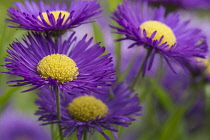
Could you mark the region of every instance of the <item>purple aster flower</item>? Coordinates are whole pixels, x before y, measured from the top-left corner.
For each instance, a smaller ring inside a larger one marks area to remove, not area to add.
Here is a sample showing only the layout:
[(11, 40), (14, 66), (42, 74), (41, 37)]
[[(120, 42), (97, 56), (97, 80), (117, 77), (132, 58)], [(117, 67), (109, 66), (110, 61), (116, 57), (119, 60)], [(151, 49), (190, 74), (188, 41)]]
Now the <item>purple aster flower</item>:
[(50, 137), (48, 132), (41, 126), (39, 126), (38, 122), (35, 121), (31, 118), (27, 116), (18, 114), (13, 111), (9, 110), (11, 111), (6, 111), (1, 114), (0, 118), (0, 139), (3, 140), (50, 140)]
[(5, 60), (6, 62), (5, 66), (9, 72), (3, 72), (5, 73), (19, 76), (24, 79), (19, 79), (7, 82), (10, 83), (17, 83), (10, 86), (18, 86), (29, 85), (33, 87), (25, 91), (29, 91), (47, 85), (57, 87), (62, 90), (66, 90), (70, 91), (77, 90), (88, 93), (90, 89), (91, 90), (100, 93), (100, 86), (109, 86), (111, 82), (115, 80), (115, 74), (113, 68), (112, 59), (109, 54), (101, 56), (104, 52), (105, 48), (99, 46), (100, 42), (91, 46), (92, 38), (85, 42), (87, 35), (77, 42), (76, 41), (75, 33), (70, 34), (67, 40), (63, 41), (61, 37), (56, 41), (49, 35), (45, 36), (39, 33), (33, 33), (26, 36), (21, 43), (18, 41), (13, 43), (7, 51), (9, 55)]
[(87, 1), (79, 0), (72, 0), (70, 8), (67, 8), (66, 4), (58, 4), (52, 3), (51, 5), (45, 4), (41, 1), (38, 4), (34, 2), (30, 2), (26, 0), (24, 5), (20, 2), (15, 2), (14, 4), (15, 8), (10, 8), (8, 11), (11, 19), (7, 19), (6, 21), (7, 21), (14, 24), (13, 26), (9, 26), (11, 27), (19, 29), (23, 29), (37, 31), (46, 31), (50, 32), (55, 31), (70, 29), (74, 28), (86, 23), (93, 22), (89, 20), (89, 19), (96, 16), (102, 12), (99, 10), (100, 6), (97, 2), (96, 0)]
[(61, 99), (61, 113), (62, 121), (58, 122), (57, 119), (56, 107), (55, 98), (52, 93), (53, 91), (48, 90), (44, 89), (39, 95), (38, 93), (39, 99), (36, 100), (36, 104), (39, 106), (39, 110), (36, 113), (36, 115), (41, 115), (40, 120), (45, 121), (47, 125), (48, 122), (53, 123), (59, 123), (62, 127), (64, 131), (64, 136), (70, 136), (73, 132), (77, 131), (77, 139), (81, 140), (84, 130), (91, 134), (93, 134), (95, 130), (102, 134), (106, 140), (110, 140), (110, 138), (105, 134), (103, 130), (108, 130), (112, 131), (113, 135), (114, 135), (115, 139), (119, 139), (116, 133), (118, 130), (113, 126), (117, 125), (121, 126), (128, 127), (131, 122), (135, 120), (134, 116), (140, 115), (141, 107), (139, 104), (139, 100), (137, 94), (132, 94), (133, 92), (129, 90), (129, 88), (122, 83), (118, 85), (111, 88), (103, 88), (102, 90), (107, 93), (106, 95), (96, 94), (89, 95), (85, 94), (81, 94), (67, 95)]
[(152, 9), (153, 8), (148, 7), (147, 3), (138, 2), (134, 4), (125, 1), (124, 4), (120, 4), (117, 9), (113, 14), (113, 18), (120, 26), (118, 27), (110, 26), (116, 30), (116, 33), (124, 35), (125, 36), (116, 41), (128, 40), (132, 40), (134, 42), (127, 48), (131, 48), (135, 46), (141, 46), (147, 50), (147, 54), (144, 61), (144, 65), (143, 74), (145, 73), (146, 69), (150, 70), (151, 67), (156, 54), (160, 54), (165, 60), (172, 70), (175, 72), (171, 64), (179, 64), (182, 68), (186, 70), (185, 66), (183, 63), (191, 61), (194, 62), (194, 57), (200, 57), (204, 58), (207, 51), (207, 45), (205, 41), (205, 37), (200, 34), (200, 30), (196, 28), (187, 28), (189, 21), (181, 22), (179, 20), (179, 15), (176, 13), (170, 13), (165, 17), (165, 7), (156, 8)]

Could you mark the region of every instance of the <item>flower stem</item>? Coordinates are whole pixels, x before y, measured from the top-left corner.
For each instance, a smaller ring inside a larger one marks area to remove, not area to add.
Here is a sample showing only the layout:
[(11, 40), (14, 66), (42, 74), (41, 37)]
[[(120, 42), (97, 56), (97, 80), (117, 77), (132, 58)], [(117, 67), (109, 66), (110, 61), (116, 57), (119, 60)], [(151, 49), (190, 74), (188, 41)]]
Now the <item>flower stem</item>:
[(140, 76), (144, 73), (142, 73), (145, 68), (146, 70), (145, 66), (146, 68), (146, 63), (151, 53), (151, 50), (148, 50), (146, 55), (142, 63), (137, 75), (134, 80), (131, 86), (131, 89), (134, 90), (136, 85), (139, 80)]
[[(61, 115), (60, 102), (60, 93), (57, 85), (56, 90), (56, 103), (57, 111), (58, 121), (61, 121)], [(58, 123), (59, 132), (60, 140), (63, 140), (63, 135), (62, 130), (60, 125)]]
[(83, 140), (87, 140), (88, 139), (87, 135), (87, 131), (84, 131), (83, 138)]

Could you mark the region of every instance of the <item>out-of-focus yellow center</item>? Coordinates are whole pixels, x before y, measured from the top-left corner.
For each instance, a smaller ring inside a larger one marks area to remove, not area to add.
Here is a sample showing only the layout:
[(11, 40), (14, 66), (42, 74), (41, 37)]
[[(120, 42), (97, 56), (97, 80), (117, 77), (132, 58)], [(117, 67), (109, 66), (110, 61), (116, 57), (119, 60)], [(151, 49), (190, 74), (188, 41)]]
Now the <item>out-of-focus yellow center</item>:
[(150, 20), (152, 21), (147, 21), (141, 24), (140, 27), (143, 33), (143, 29), (145, 29), (147, 34), (146, 36), (149, 37), (153, 34), (153, 32), (157, 31), (156, 34), (152, 40), (154, 41), (155, 40), (160, 40), (160, 39), (163, 35), (164, 37), (160, 43), (160, 45), (166, 42), (167, 42), (168, 46), (169, 45), (168, 49), (169, 48), (176, 43), (176, 38), (171, 28), (168, 26), (158, 21), (156, 21)]
[(210, 74), (210, 60), (208, 59), (198, 59), (202, 62), (201, 63), (205, 68), (204, 73), (206, 74)]
[(106, 116), (108, 112), (108, 108), (101, 100), (94, 98), (96, 97), (90, 96), (81, 96), (76, 98), (70, 103), (69, 103), (67, 108), (69, 113), (75, 120), (80, 121), (87, 122), (91, 120), (95, 120), (97, 116), (99, 119)]
[(65, 84), (63, 83), (71, 81), (77, 78), (78, 72), (78, 68), (75, 62), (70, 58), (65, 55), (61, 54), (53, 54), (45, 57), (38, 63), (37, 70), (42, 78), (44, 78), (47, 80), (50, 76), (52, 79), (56, 79), (59, 83)]
[[(56, 24), (59, 17), (60, 12), (61, 13), (61, 17), (62, 19), (64, 15), (65, 16), (62, 23), (63, 25), (69, 16), (70, 14), (70, 13), (66, 11), (50, 11), (50, 14), (53, 14)], [(46, 12), (43, 12), (42, 15), (45, 21), (50, 25), (52, 24), (50, 22), (48, 16)], [(36, 17), (40, 20), (41, 20), (41, 17), (40, 16)]]

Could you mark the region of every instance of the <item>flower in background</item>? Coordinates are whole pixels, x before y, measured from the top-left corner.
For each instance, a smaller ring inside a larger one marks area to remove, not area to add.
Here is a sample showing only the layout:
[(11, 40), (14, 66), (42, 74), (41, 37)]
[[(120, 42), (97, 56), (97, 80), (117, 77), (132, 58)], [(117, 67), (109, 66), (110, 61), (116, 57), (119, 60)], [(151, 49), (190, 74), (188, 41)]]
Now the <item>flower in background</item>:
[(0, 116), (0, 139), (3, 140), (50, 140), (50, 137), (48, 132), (41, 126), (35, 121), (31, 118), (27, 116), (18, 114), (19, 113), (15, 113), (14, 110), (6, 110)]
[(39, 95), (38, 93), (39, 98), (35, 102), (39, 107), (38, 111), (34, 114), (42, 116), (39, 119), (46, 122), (59, 123), (63, 128), (64, 132), (64, 136), (70, 136), (73, 132), (77, 131), (77, 136), (79, 140), (81, 140), (84, 131), (93, 134), (96, 129), (101, 134), (106, 138), (104, 139), (110, 140), (110, 138), (105, 134), (103, 130), (111, 130), (116, 140), (118, 137), (115, 133), (119, 131), (113, 126), (117, 125), (121, 126), (128, 127), (131, 122), (135, 120), (134, 116), (140, 115), (141, 107), (139, 104), (139, 100), (137, 94), (132, 94), (133, 92), (129, 90), (129, 88), (122, 83), (118, 85), (111, 88), (103, 88), (102, 90), (107, 93), (106, 95), (94, 94), (90, 95), (82, 94), (66, 95), (65, 99), (61, 98), (61, 113), (62, 121), (60, 122), (57, 121), (57, 113), (56, 107), (55, 98), (52, 93), (54, 91), (47, 90), (43, 90)]
[(110, 82), (115, 81), (115, 74), (113, 68), (112, 59), (109, 54), (101, 56), (103, 53), (104, 55), (105, 48), (99, 46), (100, 42), (91, 46), (92, 38), (85, 42), (87, 35), (86, 35), (80, 40), (76, 43), (76, 38), (74, 35), (75, 33), (70, 34), (67, 40), (63, 41), (59, 37), (58, 41), (54, 41), (53, 38), (48, 35), (45, 36), (38, 33), (27, 34), (27, 38), (23, 39), (22, 43), (20, 42), (14, 42), (11, 46), (7, 51), (9, 55), (5, 60), (6, 64), (4, 65), (7, 69), (9, 71), (4, 73), (20, 76), (24, 79), (19, 79), (7, 82), (10, 83), (17, 83), (10, 86), (18, 86), (29, 85), (33, 87), (25, 91), (29, 91), (46, 85), (53, 86), (58, 86), (62, 90), (66, 90), (71, 91), (75, 90), (87, 93), (93, 91), (100, 93), (100, 86), (110, 86)]
[(91, 18), (96, 16), (102, 12), (99, 10), (100, 6), (97, 2), (96, 0), (87, 1), (79, 0), (72, 0), (70, 8), (67, 8), (66, 4), (58, 4), (52, 3), (51, 5), (45, 4), (41, 1), (38, 4), (34, 2), (30, 2), (26, 0), (24, 4), (20, 2), (15, 2), (14, 4), (15, 8), (10, 8), (8, 11), (9, 15), (11, 19), (6, 19), (6, 22), (7, 21), (14, 24), (13, 26), (9, 26), (11, 27), (19, 29), (23, 29), (37, 31), (45, 31), (49, 32), (56, 31), (60, 31), (60, 30), (64, 31), (67, 29), (72, 29), (86, 23), (92, 22), (94, 21), (88, 20)]
[(117, 9), (113, 14), (113, 19), (120, 25), (119, 27), (111, 26), (112, 28), (116, 30), (116, 33), (124, 35), (124, 36), (116, 41), (128, 40), (132, 40), (134, 42), (127, 48), (131, 48), (135, 46), (142, 46), (147, 50), (147, 54), (144, 61), (144, 65), (143, 74), (145, 73), (146, 69), (150, 70), (151, 67), (156, 54), (160, 54), (165, 60), (170, 67), (173, 72), (175, 72), (172, 64), (177, 64), (181, 66), (185, 70), (187, 70), (184, 63), (189, 62), (195, 62), (193, 57), (199, 57), (204, 58), (208, 48), (204, 36), (200, 34), (200, 30), (196, 28), (187, 28), (189, 21), (181, 22), (179, 20), (179, 14), (175, 13), (170, 13), (165, 17), (165, 7), (156, 8), (152, 9), (153, 8), (148, 7), (147, 3), (138, 2), (134, 4), (125, 1), (124, 4), (120, 4)]
[[(201, 28), (202, 34), (204, 34), (206, 37), (206, 41), (209, 47), (210, 43), (210, 33), (209, 35), (210, 29), (210, 25), (209, 27), (210, 20), (209, 16), (206, 15), (200, 16), (200, 14), (195, 11), (192, 10), (189, 12), (190, 11), (180, 10), (178, 11), (181, 16), (180, 15), (181, 20), (183, 20), (190, 19), (191, 21), (189, 25), (189, 26), (194, 27), (199, 27), (200, 30)], [(201, 80), (204, 82), (210, 82), (210, 60), (209, 60), (210, 55), (208, 52), (207, 57), (206, 59), (199, 58), (201, 59), (197, 59), (195, 60), (199, 63), (195, 63), (185, 64), (188, 65), (190, 71), (192, 76), (197, 79), (197, 81)]]
[(196, 65), (190, 64), (189, 66), (191, 69), (191, 74), (196, 78), (199, 80), (203, 80), (207, 82), (210, 82), (210, 59), (208, 58), (206, 59), (200, 59), (196, 61), (200, 62)]

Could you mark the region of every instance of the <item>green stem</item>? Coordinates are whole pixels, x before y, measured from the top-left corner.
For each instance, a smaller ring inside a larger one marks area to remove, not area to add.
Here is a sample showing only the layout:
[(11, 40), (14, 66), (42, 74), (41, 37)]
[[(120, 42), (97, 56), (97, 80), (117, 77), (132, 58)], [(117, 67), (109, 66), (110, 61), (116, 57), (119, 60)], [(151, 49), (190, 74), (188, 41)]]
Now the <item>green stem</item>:
[(147, 54), (142, 63), (137, 75), (134, 80), (131, 86), (131, 89), (134, 90), (137, 83), (140, 77), (141, 76), (144, 69), (146, 63), (152, 51), (150, 49), (149, 51), (148, 49)]
[[(56, 101), (57, 111), (58, 121), (61, 121), (61, 114), (60, 101), (60, 93), (57, 85), (56, 90)], [(62, 130), (60, 125), (58, 125), (59, 131), (60, 140), (63, 140), (63, 135)]]
[(87, 140), (88, 139), (87, 135), (87, 131), (84, 131), (83, 138), (83, 140)]

